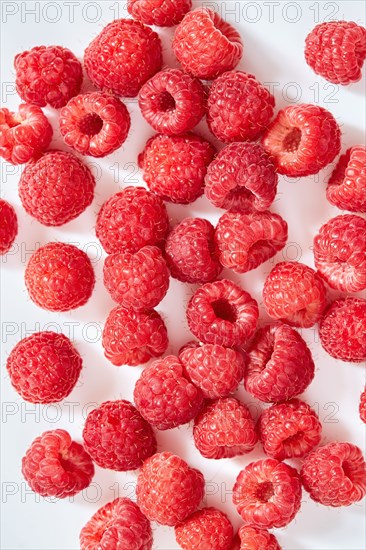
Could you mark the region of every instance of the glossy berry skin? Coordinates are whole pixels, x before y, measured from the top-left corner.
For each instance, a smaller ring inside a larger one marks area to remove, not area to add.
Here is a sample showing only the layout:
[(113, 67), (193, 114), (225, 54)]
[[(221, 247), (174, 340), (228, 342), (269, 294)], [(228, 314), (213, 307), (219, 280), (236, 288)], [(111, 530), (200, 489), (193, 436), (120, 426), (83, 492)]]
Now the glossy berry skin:
[(362, 421), (366, 424), (366, 385), (365, 388), (360, 397), (359, 410), (360, 417)]
[(164, 27), (171, 27), (177, 25), (182, 20), (184, 16), (192, 7), (192, 0), (128, 0), (127, 5), (127, 10), (133, 18), (138, 20), (147, 25), (154, 25)]
[(205, 548), (212, 550), (226, 550), (230, 548), (233, 537), (233, 528), (226, 514), (217, 509), (211, 507), (199, 510), (193, 514), (180, 524), (176, 525), (175, 530), (176, 541), (181, 549), (188, 550), (201, 550)]
[(366, 147), (363, 145), (356, 145), (347, 150), (345, 154), (340, 157), (336, 166), (332, 173), (327, 185), (326, 196), (330, 203), (343, 210), (362, 213), (366, 212), (366, 188), (364, 184), (366, 177)]
[(14, 208), (6, 201), (0, 198), (0, 256), (6, 254), (10, 249), (17, 235), (18, 231), (18, 226), (17, 217)]
[(264, 529), (260, 529), (251, 525), (247, 526), (245, 525), (240, 528), (238, 535), (240, 539), (240, 545), (238, 550), (281, 550), (281, 547), (279, 545), (275, 536)]

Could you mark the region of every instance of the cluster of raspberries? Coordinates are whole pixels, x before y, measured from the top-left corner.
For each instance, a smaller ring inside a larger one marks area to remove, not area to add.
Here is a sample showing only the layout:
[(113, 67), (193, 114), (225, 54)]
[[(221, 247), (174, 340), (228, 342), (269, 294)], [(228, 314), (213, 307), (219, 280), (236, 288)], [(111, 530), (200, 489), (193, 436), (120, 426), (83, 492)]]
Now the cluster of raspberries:
[[(135, 384), (134, 404), (124, 399), (104, 402), (87, 415), (81, 446), (62, 429), (48, 431), (35, 439), (23, 458), (22, 471), (31, 488), (41, 496), (67, 498), (90, 486), (95, 466), (124, 472), (139, 469), (136, 489), (137, 503), (120, 497), (99, 509), (80, 532), (80, 550), (150, 550), (153, 545), (152, 521), (175, 528), (176, 542), (185, 550), (281, 550), (276, 538), (268, 529), (286, 527), (299, 512), (303, 486), (315, 502), (335, 507), (352, 505), (366, 496), (366, 464), (360, 448), (348, 442), (322, 444), (322, 425), (315, 411), (299, 397), (314, 379), (315, 367), (310, 349), (297, 330), (318, 324), (322, 347), (334, 358), (359, 364), (366, 359), (366, 299), (346, 295), (328, 304), (326, 286), (345, 294), (366, 290), (365, 219), (357, 214), (366, 212), (366, 147), (355, 144), (340, 157), (328, 181), (326, 194), (330, 203), (351, 213), (335, 216), (320, 227), (313, 244), (315, 270), (299, 262), (277, 261), (263, 284), (263, 306), (271, 321), (258, 329), (259, 304), (239, 285), (220, 275), (224, 267), (240, 275), (254, 269), (284, 250), (289, 230), (283, 217), (269, 210), (276, 197), (279, 174), (297, 178), (317, 173), (335, 159), (341, 148), (341, 131), (333, 115), (322, 107), (309, 104), (290, 105), (274, 115), (275, 98), (253, 75), (235, 69), (244, 54), (240, 33), (209, 8), (192, 9), (191, 0), (128, 0), (128, 10), (133, 19), (119, 19), (107, 25), (85, 50), (84, 69), (98, 91), (81, 93), (82, 65), (71, 51), (59, 46), (39, 46), (15, 56), (16, 89), (23, 101), (17, 114), (0, 108), (0, 156), (14, 164), (27, 163), (19, 181), (19, 197), (26, 212), (45, 226), (61, 226), (81, 215), (94, 199), (95, 180), (89, 168), (72, 152), (49, 149), (53, 130), (41, 107), (59, 108), (59, 129), (65, 144), (79, 154), (100, 157), (112, 154), (127, 141), (131, 123), (129, 112), (120, 98), (137, 97), (142, 115), (155, 132), (137, 158), (147, 187), (128, 187), (111, 196), (102, 206), (96, 220), (96, 235), (107, 255), (103, 272), (104, 285), (116, 304), (105, 322), (102, 342), (106, 358), (116, 366), (148, 364)], [(25, 401), (42, 404), (65, 400), (78, 382), (83, 360), (69, 339), (53, 332), (39, 332), (20, 340), (8, 356), (7, 371), (14, 388)], [(33, 253), (25, 269), (25, 284), (32, 302), (48, 311), (65, 312), (85, 305), (93, 292), (95, 276), (89, 256), (73, 245), (52, 241)], [(216, 460), (248, 454), (260, 442), (266, 458), (249, 463), (238, 473), (231, 498), (244, 523), (236, 534), (226, 514), (213, 507), (201, 507), (206, 483), (202, 473), (171, 452), (159, 452), (156, 431), (171, 429), (193, 421), (193, 443), (203, 458)], [(305, 57), (309, 67), (332, 83), (346, 85), (359, 80), (366, 55), (366, 30), (355, 23), (343, 21), (319, 24), (306, 38)], [(186, 307), (187, 324), (197, 340), (185, 343), (177, 355), (163, 356), (168, 347), (168, 333), (162, 316), (154, 309), (168, 293), (170, 276), (184, 283), (199, 284)], [(207, 219), (188, 217), (171, 228), (165, 201), (188, 205), (204, 194), (216, 208), (224, 209), (215, 228)], [(19, 229), (14, 207), (0, 199), (0, 255), (9, 252)], [(162, 45), (158, 34), (147, 25), (176, 26), (172, 47), (181, 69), (162, 68)], [(248, 406), (233, 395), (240, 386), (266, 405), (256, 422)], [(192, 131), (204, 117), (214, 138), (224, 143), (222, 150)], [(366, 423), (366, 389), (360, 398), (360, 417)], [(301, 473), (283, 460), (302, 459)]]

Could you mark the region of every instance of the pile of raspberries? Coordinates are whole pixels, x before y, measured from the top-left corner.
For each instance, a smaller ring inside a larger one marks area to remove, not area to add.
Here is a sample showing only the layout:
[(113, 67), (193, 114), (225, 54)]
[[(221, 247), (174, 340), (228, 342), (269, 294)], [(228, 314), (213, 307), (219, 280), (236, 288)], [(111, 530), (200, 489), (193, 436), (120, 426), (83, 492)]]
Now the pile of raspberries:
[[(31, 489), (45, 497), (69, 498), (90, 485), (95, 465), (118, 471), (138, 470), (136, 502), (120, 497), (99, 509), (79, 533), (81, 550), (150, 550), (153, 545), (152, 522), (174, 527), (178, 545), (186, 550), (280, 549), (276, 537), (267, 530), (288, 526), (300, 509), (303, 487), (314, 501), (332, 507), (348, 506), (363, 499), (366, 493), (366, 464), (360, 448), (348, 442), (322, 443), (322, 425), (315, 411), (299, 397), (314, 379), (315, 367), (311, 352), (297, 329), (318, 326), (321, 345), (333, 358), (361, 364), (366, 358), (366, 299), (347, 295), (366, 290), (365, 219), (357, 214), (366, 212), (366, 147), (357, 143), (340, 156), (326, 187), (328, 201), (346, 212), (331, 219), (318, 230), (313, 245), (315, 270), (297, 261), (276, 263), (264, 282), (262, 304), (271, 321), (257, 329), (259, 307), (248, 292), (225, 276), (231, 271), (240, 275), (256, 268), (283, 250), (289, 236), (286, 220), (269, 209), (275, 199), (279, 173), (293, 178), (315, 174), (335, 160), (341, 149), (341, 131), (333, 115), (319, 105), (293, 104), (274, 115), (275, 98), (254, 76), (236, 69), (244, 51), (240, 34), (211, 9), (192, 9), (191, 0), (128, 0), (128, 10), (133, 19), (119, 19), (108, 24), (85, 49), (84, 68), (96, 91), (81, 94), (82, 66), (72, 52), (60, 46), (39, 46), (15, 56), (16, 89), (23, 102), (16, 113), (0, 108), (0, 155), (11, 164), (26, 164), (19, 181), (19, 196), (25, 211), (45, 226), (61, 226), (76, 218), (92, 203), (96, 180), (79, 155), (103, 157), (116, 151), (128, 138), (131, 123), (128, 109), (120, 98), (137, 97), (143, 117), (155, 132), (137, 159), (147, 187), (128, 187), (111, 196), (102, 206), (96, 221), (96, 235), (107, 254), (104, 266), (104, 284), (116, 304), (105, 322), (102, 341), (106, 358), (116, 366), (148, 364), (134, 387), (134, 404), (125, 400), (104, 402), (87, 416), (81, 446), (64, 429), (49, 430), (35, 439), (22, 460), (22, 472)], [(48, 331), (36, 333), (21, 340), (8, 356), (7, 371), (14, 388), (26, 402), (44, 404), (62, 401), (73, 390), (82, 369), (82, 358), (67, 336)], [(74, 245), (51, 241), (33, 254), (25, 268), (25, 283), (31, 301), (50, 312), (66, 312), (84, 305), (92, 295), (96, 276), (88, 256)], [(267, 458), (247, 464), (238, 475), (231, 498), (244, 523), (236, 534), (226, 514), (214, 507), (201, 507), (205, 486), (204, 475), (170, 452), (157, 452), (157, 433), (193, 421), (193, 443), (205, 459), (218, 460), (248, 454), (259, 442)], [(306, 37), (305, 58), (310, 68), (330, 82), (346, 85), (359, 80), (366, 55), (366, 30), (352, 21), (321, 23)], [(196, 340), (186, 343), (176, 356), (165, 356), (169, 336), (163, 319), (155, 308), (168, 292), (170, 276), (183, 282), (198, 285), (186, 308), (187, 323)], [(222, 214), (215, 228), (207, 219), (187, 217), (172, 229), (164, 201), (188, 205), (203, 194)], [(11, 204), (0, 200), (0, 253), (7, 254), (17, 234), (17, 217)], [(181, 69), (163, 68), (160, 36), (147, 25), (176, 26), (172, 47)], [(53, 130), (41, 108), (47, 105), (59, 110), (59, 130), (69, 151), (49, 149)], [(249, 394), (266, 405), (256, 423), (248, 407), (232, 395), (242, 383)], [(213, 136), (212, 143), (192, 131), (204, 117)], [(327, 297), (327, 286), (344, 294), (331, 303)], [(366, 423), (366, 394), (363, 390), (359, 412)], [(301, 458), (301, 472), (283, 461)]]

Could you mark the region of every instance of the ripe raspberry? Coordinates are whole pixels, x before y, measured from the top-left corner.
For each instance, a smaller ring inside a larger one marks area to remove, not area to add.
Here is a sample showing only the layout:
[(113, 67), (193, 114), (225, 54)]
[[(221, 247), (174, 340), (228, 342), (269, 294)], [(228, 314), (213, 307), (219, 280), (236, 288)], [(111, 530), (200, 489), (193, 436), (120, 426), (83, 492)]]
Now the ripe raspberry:
[(150, 425), (142, 417), (135, 407), (129, 402), (125, 400), (105, 402), (88, 414), (83, 431), (83, 435), (85, 448), (93, 459), (100, 467), (120, 471), (134, 470), (140, 467), (146, 459), (156, 452), (156, 438)]
[(366, 424), (366, 385), (365, 388), (361, 395), (360, 399), (359, 410), (361, 420)]
[(341, 21), (332, 21), (323, 23), (317, 25), (308, 35), (305, 42), (305, 58), (308, 65), (318, 74), (330, 82), (337, 84), (347, 85), (361, 79), (361, 70), (366, 57), (366, 29), (353, 22)]
[(242, 526), (239, 531), (240, 542), (240, 546), (238, 550), (282, 550), (278, 543), (274, 535), (265, 530), (252, 526)]
[(233, 69), (239, 62), (243, 54), (243, 47), (240, 35), (232, 26), (222, 19), (218, 13), (206, 8), (198, 8), (186, 14), (177, 28), (172, 45), (174, 53), (185, 71), (201, 79), (213, 79), (225, 71)]
[(42, 496), (49, 497), (64, 498), (73, 496), (89, 486), (94, 475), (94, 468), (92, 460), (81, 445), (72, 440), (68, 432), (60, 429), (45, 432), (34, 440), (22, 460), (22, 472), (31, 489)]
[(63, 107), (68, 101), (72, 97), (80, 92), (82, 81), (82, 65), (71, 51), (60, 46), (38, 46), (33, 48), (29, 51), (25, 51), (17, 55), (14, 60), (14, 65), (16, 73), (16, 89), (21, 98), (25, 102), (35, 104), (42, 107), (48, 104), (57, 109)]
[(17, 235), (18, 231), (18, 226), (17, 217), (14, 208), (6, 201), (0, 198), (0, 255), (6, 254), (10, 249)]
[(300, 177), (318, 173), (323, 168), (335, 159), (340, 151), (340, 139), (341, 133), (338, 125), (332, 114), (320, 106), (308, 104), (300, 104), (287, 107), (279, 111), (276, 117), (269, 126), (262, 139), (262, 143), (265, 149), (274, 159), (279, 173), (294, 177)]
[(155, 310), (146, 310), (138, 312), (122, 307), (116, 307), (109, 314), (104, 327), (102, 343), (105, 355), (116, 366), (126, 365), (134, 366), (146, 363), (153, 357), (159, 357), (166, 351), (168, 344), (168, 337), (166, 327), (162, 318)]
[(32, 334), (18, 342), (11, 352), (7, 360), (7, 370), (13, 387), (24, 400), (33, 403), (53, 403), (61, 401), (70, 394), (78, 379), (82, 368), (82, 359), (68, 338), (62, 334), (44, 331)]
[(364, 183), (366, 179), (366, 147), (363, 145), (357, 145), (348, 149), (345, 154), (341, 156), (328, 182), (327, 191), (326, 191), (329, 202), (341, 209), (356, 212), (366, 212), (366, 187)]
[(96, 87), (104, 91), (125, 97), (136, 97), (142, 85), (157, 72), (162, 68), (162, 46), (158, 34), (148, 27), (139, 22), (128, 19), (120, 19), (110, 22), (89, 45), (85, 50), (84, 59), (85, 68), (89, 77)]
[(197, 509), (204, 495), (204, 476), (197, 470), (192, 468), (181, 458), (168, 452), (164, 452), (156, 454), (145, 461), (138, 475), (136, 491), (138, 505), (147, 518), (163, 525), (174, 526), (183, 521)]
[(186, 313), (189, 327), (194, 336), (204, 343), (218, 344), (229, 347), (242, 345), (245, 341), (249, 339), (255, 330), (259, 314), (257, 302), (244, 290), (230, 280), (225, 279), (211, 283), (207, 283), (197, 290), (188, 304)]
[(201, 390), (193, 385), (185, 375), (183, 366), (177, 357), (171, 355), (154, 362), (144, 370), (136, 384), (134, 392), (134, 401), (142, 416), (154, 427), (161, 430), (170, 429), (189, 422), (196, 416), (202, 406), (203, 398)]
[(41, 308), (51, 311), (69, 311), (86, 304), (92, 293), (95, 282), (95, 277), (92, 265), (87, 255), (75, 246), (63, 243), (51, 242), (37, 250), (31, 257), (26, 267), (25, 274), (25, 283), (31, 300)]
[(148, 140), (144, 150), (139, 156), (139, 167), (145, 172), (143, 176), (150, 190), (166, 200), (174, 203), (185, 204), (191, 203), (204, 193), (204, 179), (206, 175), (207, 169), (215, 154), (215, 149), (210, 143), (199, 136), (192, 133), (178, 136), (169, 136), (157, 135)]
[(228, 550), (231, 546), (233, 538), (233, 528), (226, 514), (217, 509), (211, 507), (199, 510), (175, 527), (175, 532), (176, 540), (180, 548), (187, 550), (200, 550), (204, 549), (217, 550)]
[(127, 5), (128, 12), (136, 19), (147, 25), (154, 25), (164, 27), (171, 27), (177, 25), (182, 20), (184, 16), (192, 7), (192, 0), (128, 0)]
[(273, 318), (278, 319), (294, 326), (308, 328), (314, 325), (320, 318), (325, 306), (326, 296), (326, 290), (324, 284), (321, 279), (315, 271), (309, 267), (299, 262), (280, 262), (272, 269), (267, 278), (264, 285), (263, 294), (264, 306), (268, 315)]
[(45, 226), (60, 226), (78, 217), (91, 203), (94, 196), (95, 180), (89, 168), (71, 153), (60, 151), (49, 151), (38, 159), (29, 162), (22, 173), (19, 183), (19, 195), (25, 211)]
[(152, 193), (141, 187), (135, 187), (129, 186), (122, 191), (111, 196), (103, 205), (98, 215), (96, 223), (96, 234), (107, 254), (122, 252), (135, 252), (147, 245), (154, 245), (161, 246), (166, 236), (169, 226), (168, 216), (165, 205), (161, 199)]
[(361, 449), (350, 443), (345, 443), (330, 443), (313, 451), (305, 458), (301, 472), (301, 476), (304, 487), (309, 493), (311, 498), (315, 501), (327, 506), (337, 507), (350, 505), (363, 499), (366, 494), (366, 464)]

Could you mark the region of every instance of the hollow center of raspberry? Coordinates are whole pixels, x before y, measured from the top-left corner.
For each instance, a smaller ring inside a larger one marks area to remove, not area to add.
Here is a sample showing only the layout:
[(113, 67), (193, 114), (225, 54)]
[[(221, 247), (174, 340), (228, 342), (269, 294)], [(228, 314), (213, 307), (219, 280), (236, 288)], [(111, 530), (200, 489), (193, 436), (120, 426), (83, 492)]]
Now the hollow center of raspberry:
[(247, 189), (243, 186), (238, 185), (238, 186), (231, 190), (227, 196), (227, 203), (231, 208), (242, 205), (249, 202), (250, 203), (253, 201), (254, 197), (253, 193)]
[(267, 503), (274, 495), (273, 484), (270, 482), (264, 482), (259, 484), (257, 489), (255, 495), (258, 500), (263, 503)]
[(103, 126), (103, 121), (100, 116), (95, 113), (88, 113), (81, 118), (79, 122), (79, 129), (81, 133), (91, 136), (95, 135), (99, 133)]
[(160, 94), (159, 94), (156, 99), (156, 106), (157, 110), (165, 112), (171, 111), (175, 110), (176, 106), (175, 100), (174, 99), (172, 95), (168, 92), (164, 92)]
[(231, 323), (235, 323), (237, 319), (237, 313), (236, 309), (228, 300), (224, 299), (220, 299), (215, 301), (211, 304), (215, 314), (219, 318), (225, 320)]
[(287, 438), (283, 441), (283, 445), (288, 446), (286, 445), (291, 446), (301, 441), (304, 435), (304, 432), (302, 431), (298, 431), (298, 432)]
[(300, 143), (302, 134), (300, 129), (296, 127), (293, 127), (287, 134), (284, 138), (283, 141), (283, 149), (287, 152), (291, 153), (296, 151), (297, 150)]
[(77, 469), (75, 463), (68, 459), (63, 457), (64, 456), (60, 455), (59, 458), (60, 463), (64, 470), (71, 473), (76, 471)]

